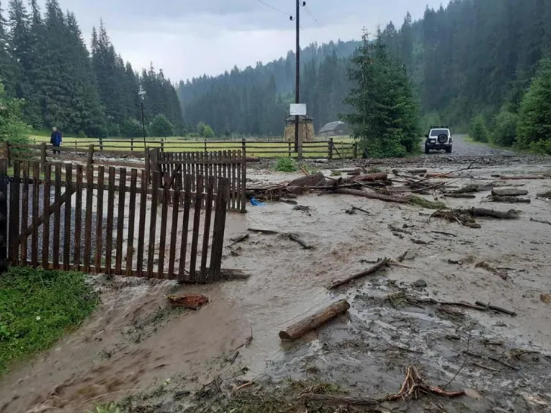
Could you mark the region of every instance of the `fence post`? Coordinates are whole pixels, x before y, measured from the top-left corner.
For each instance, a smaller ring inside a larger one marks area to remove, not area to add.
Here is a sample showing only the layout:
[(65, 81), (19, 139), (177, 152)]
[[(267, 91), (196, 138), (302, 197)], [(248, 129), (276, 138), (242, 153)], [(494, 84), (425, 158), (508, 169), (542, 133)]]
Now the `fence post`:
[(44, 141), (41, 145), (41, 157), (42, 169), (45, 174), (46, 168), (47, 157), (46, 144)]
[(205, 137), (204, 144), (204, 152), (206, 153), (208, 151), (207, 148), (207, 140)]
[(242, 159), (240, 167), (242, 168), (241, 173), (241, 196), (240, 200), (241, 204), (241, 213), (246, 213), (246, 181), (247, 181), (246, 177), (247, 161), (246, 145), (246, 141), (243, 137), (242, 142)]
[(93, 164), (94, 146), (92, 143), (91, 145), (89, 145), (88, 153), (87, 164), (89, 166)]
[(161, 138), (161, 152), (165, 153), (164, 152), (164, 138)]
[(358, 147), (358, 143), (356, 142), (354, 142), (353, 145), (353, 158), (356, 159), (358, 154), (357, 151)]
[(332, 160), (333, 156), (333, 138), (330, 138), (328, 142), (328, 159), (331, 160)]
[(2, 159), (0, 162), (0, 272), (4, 272), (7, 268), (7, 214), (8, 208), (7, 201), (8, 197), (7, 190), (7, 180), (8, 178), (7, 173), (8, 163), (7, 159)]
[(100, 152), (103, 152), (103, 139), (101, 138), (99, 138), (100, 150)]
[(291, 157), (292, 155), (292, 145), (290, 140), (288, 143), (288, 157)]
[(134, 150), (134, 138), (131, 138), (131, 152), (135, 151)]
[(75, 152), (77, 152), (77, 142), (76, 138), (74, 142)]
[(144, 148), (145, 152), (145, 170), (148, 184), (151, 183), (151, 174), (150, 165), (151, 159), (149, 146)]

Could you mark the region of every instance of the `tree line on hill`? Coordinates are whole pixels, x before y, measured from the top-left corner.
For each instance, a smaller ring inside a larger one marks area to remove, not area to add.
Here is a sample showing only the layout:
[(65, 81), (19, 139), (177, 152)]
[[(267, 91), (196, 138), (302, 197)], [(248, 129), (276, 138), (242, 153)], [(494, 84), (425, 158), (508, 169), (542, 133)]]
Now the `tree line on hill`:
[(100, 24), (99, 30), (93, 29), (91, 53), (87, 49), (74, 13), (63, 13), (57, 0), (47, 0), (44, 14), (40, 10), (37, 0), (31, 0), (29, 10), (22, 0), (11, 0), (5, 13), (0, 2), (0, 80), (5, 90), (5, 98), (18, 99), (21, 106), (23, 120), (36, 130), (44, 130), (56, 126), (67, 134), (98, 137), (115, 136), (142, 136), (140, 99), (138, 92), (141, 85), (146, 93), (144, 104), (145, 119), (153, 133), (159, 130), (172, 134), (182, 129), (183, 120), (176, 91), (169, 79), (165, 78), (162, 70), (156, 71), (153, 67), (138, 73), (116, 51), (108, 36), (104, 25)]
[[(537, 128), (539, 136), (551, 141), (550, 131), (540, 123), (551, 116), (546, 108), (544, 92), (548, 86), (546, 57), (551, 51), (551, 2), (546, 0), (452, 0), (446, 7), (428, 8), (420, 20), (414, 22), (409, 12), (399, 27), (391, 22), (379, 31), (377, 36), (398, 65), (404, 65), (423, 117), (421, 127), (439, 123), (449, 124), (457, 131), (467, 131), (475, 122), (486, 130), (488, 138), (500, 145), (530, 146)], [(234, 132), (253, 135), (282, 135), (283, 120), (293, 99), (295, 54), (290, 51), (285, 58), (241, 70), (236, 68), (217, 77), (204, 76), (179, 84), (178, 93), (187, 123), (207, 122), (219, 134)], [(362, 42), (338, 42), (320, 46), (313, 44), (303, 50), (302, 65), (301, 100), (308, 105), (308, 112), (313, 117), (316, 131), (324, 124), (338, 119), (340, 114), (346, 114), (352, 109), (343, 102), (357, 82), (350, 78), (350, 59), (364, 46)], [(529, 134), (522, 124), (528, 122), (527, 116), (540, 121)], [(529, 107), (536, 108), (539, 115), (534, 115)]]

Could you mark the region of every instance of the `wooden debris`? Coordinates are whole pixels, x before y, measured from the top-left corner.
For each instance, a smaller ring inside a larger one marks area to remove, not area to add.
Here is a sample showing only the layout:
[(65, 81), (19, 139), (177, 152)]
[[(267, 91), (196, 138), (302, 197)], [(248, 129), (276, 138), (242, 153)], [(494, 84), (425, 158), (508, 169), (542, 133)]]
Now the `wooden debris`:
[(335, 191), (340, 194), (351, 195), (363, 197), (371, 199), (383, 200), (383, 201), (399, 203), (407, 203), (408, 199), (403, 197), (399, 197), (380, 194), (376, 192), (371, 192), (360, 190), (340, 188)]
[(409, 249), (407, 250), (396, 259), (396, 261), (400, 263), (403, 262), (407, 255), (409, 251)]
[(526, 190), (517, 189), (513, 188), (496, 188), (492, 189), (491, 194), (494, 196), (502, 197), (506, 197), (523, 196), (528, 194), (528, 191)]
[(366, 210), (352, 205), (350, 209), (345, 211), (347, 213), (351, 215), (355, 213), (355, 211), (359, 211), (369, 215), (370, 213), (370, 212)]
[(247, 229), (249, 230), (247, 231), (260, 233), (268, 235), (280, 234), (280, 232), (278, 231), (265, 229), (249, 228)]
[(487, 307), (489, 309), (507, 314), (514, 317), (515, 315), (516, 317), (517, 313), (513, 311), (505, 309), (504, 308), (488, 304), (485, 304), (477, 300), (475, 304), (483, 307)]
[(344, 299), (336, 302), (315, 313), (279, 332), (280, 339), (287, 341), (293, 341), (303, 336), (309, 332), (321, 326), (341, 314), (347, 312), (351, 305)]
[(472, 199), (476, 198), (476, 196), (472, 194), (462, 193), (444, 193), (444, 197), (451, 198), (457, 198)]
[(303, 240), (296, 234), (292, 233), (289, 233), (288, 236), (289, 239), (299, 244), (305, 249), (314, 249), (314, 247), (308, 244)]
[(485, 262), (481, 262), (477, 264), (476, 263), (475, 268), (482, 268), (495, 274), (496, 275), (500, 276), (503, 280), (508, 280), (508, 276), (506, 272), (500, 269), (495, 268)]
[(529, 175), (527, 176), (500, 176), (500, 179), (503, 180), (538, 180), (547, 178), (545, 176), (537, 175)]
[(251, 386), (254, 384), (254, 381), (249, 381), (235, 388), (234, 391), (238, 391)]
[(280, 198), (280, 200), (278, 201), (292, 205), (297, 205), (298, 203), (297, 201), (292, 199)]
[(325, 176), (320, 172), (305, 176), (296, 179), (290, 182), (287, 186), (290, 187), (305, 187), (320, 186), (324, 186), (327, 184)]
[(481, 208), (472, 208), (468, 210), (473, 217), (488, 217), (500, 219), (505, 219), (509, 220), (514, 219), (518, 219), (518, 211), (510, 210), (506, 212), (502, 211), (498, 211)]
[(209, 302), (208, 298), (202, 295), (185, 294), (181, 295), (172, 295), (167, 297), (172, 307), (181, 307), (189, 309), (197, 310)]
[(343, 182), (347, 182), (351, 181), (356, 182), (366, 182), (381, 181), (385, 181), (388, 179), (388, 175), (385, 173), (374, 173), (376, 174), (362, 175), (354, 176), (351, 178), (347, 178), (343, 180)]
[(384, 267), (388, 266), (390, 260), (389, 258), (385, 258), (369, 269), (365, 271), (358, 273), (346, 278), (341, 280), (335, 281), (329, 286), (329, 289), (334, 289), (338, 287), (348, 283), (352, 281), (365, 276), (370, 275), (376, 272), (380, 269)]
[(242, 234), (230, 239), (230, 241), (232, 241), (233, 242), (225, 247), (230, 247), (247, 239), (248, 239), (250, 234)]
[(537, 196), (539, 198), (547, 198), (547, 199), (551, 198), (551, 190), (548, 191), (543, 193), (538, 193)]
[(526, 198), (519, 198), (515, 196), (491, 196), (486, 199), (490, 202), (514, 203), (531, 203), (531, 200)]
[(221, 269), (221, 278), (225, 280), (246, 280), (250, 278), (250, 274), (243, 271), (244, 270), (238, 269)]
[(530, 217), (530, 221), (540, 223), (551, 225), (551, 222), (549, 221), (542, 220), (531, 218)]

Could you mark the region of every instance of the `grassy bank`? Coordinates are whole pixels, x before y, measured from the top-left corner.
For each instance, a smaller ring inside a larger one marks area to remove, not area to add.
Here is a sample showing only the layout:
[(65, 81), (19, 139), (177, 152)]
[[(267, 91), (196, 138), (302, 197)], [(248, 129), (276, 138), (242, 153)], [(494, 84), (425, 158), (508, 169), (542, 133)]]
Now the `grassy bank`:
[(97, 297), (90, 286), (85, 281), (84, 275), (77, 273), (50, 271), (29, 268), (10, 268), (7, 273), (0, 276), (0, 375), (5, 373), (11, 363), (22, 360), (36, 353), (49, 348), (64, 334), (80, 325), (84, 319), (92, 313), (97, 303)]

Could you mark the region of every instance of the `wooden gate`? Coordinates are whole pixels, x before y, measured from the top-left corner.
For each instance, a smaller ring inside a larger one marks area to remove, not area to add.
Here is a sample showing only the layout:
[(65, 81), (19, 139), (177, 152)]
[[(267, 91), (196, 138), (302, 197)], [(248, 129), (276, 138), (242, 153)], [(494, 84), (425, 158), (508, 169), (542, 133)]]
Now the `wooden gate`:
[(153, 149), (149, 156), (152, 171), (160, 171), (163, 175), (163, 182), (173, 184), (179, 176), (192, 175), (192, 180), (193, 190), (195, 190), (195, 183), (199, 177), (213, 176), (216, 178), (225, 178), (229, 180), (230, 193), (228, 203), (228, 209), (232, 211), (246, 212), (246, 154), (241, 151), (193, 152), (164, 152), (158, 149)]
[[(148, 178), (145, 171), (112, 167), (65, 164), (44, 164), (36, 162), (15, 161), (13, 178), (9, 178), (8, 254), (11, 265), (26, 266), (152, 278), (175, 279), (181, 282), (207, 283), (220, 280), (226, 211), (229, 194), (229, 179), (186, 175), (175, 181), (171, 188), (166, 184), (162, 186), (160, 172), (154, 172), (151, 186), (147, 186)], [(5, 166), (0, 172), (0, 178), (6, 178)], [(179, 207), (173, 207), (168, 200), (172, 198)]]

